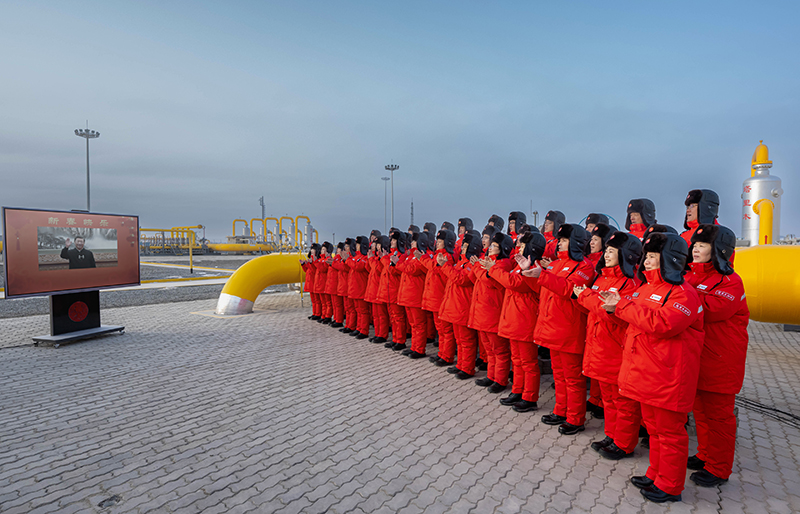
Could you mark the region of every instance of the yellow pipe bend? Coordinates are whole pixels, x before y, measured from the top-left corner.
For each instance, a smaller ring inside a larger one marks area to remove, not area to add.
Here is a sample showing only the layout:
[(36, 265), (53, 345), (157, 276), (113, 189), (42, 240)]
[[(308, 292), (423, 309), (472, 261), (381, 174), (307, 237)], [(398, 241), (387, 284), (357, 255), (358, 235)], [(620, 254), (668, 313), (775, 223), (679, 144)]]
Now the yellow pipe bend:
[(800, 269), (796, 266), (800, 261), (800, 245), (761, 245), (736, 250), (734, 268), (743, 280), (751, 320), (764, 322), (787, 324), (800, 324)]
[(769, 245), (773, 244), (772, 238), (773, 234), (773, 219), (774, 203), (768, 199), (760, 199), (754, 203), (752, 208), (755, 214), (759, 215), (759, 238), (758, 245)]
[(267, 287), (272, 285), (303, 282), (304, 274), (299, 262), (306, 257), (299, 253), (286, 253), (284, 254), (271, 254), (258, 257), (249, 261), (236, 270), (226, 283), (219, 297), (216, 311), (217, 315), (233, 315), (244, 314), (252, 312), (254, 303), (259, 294)]

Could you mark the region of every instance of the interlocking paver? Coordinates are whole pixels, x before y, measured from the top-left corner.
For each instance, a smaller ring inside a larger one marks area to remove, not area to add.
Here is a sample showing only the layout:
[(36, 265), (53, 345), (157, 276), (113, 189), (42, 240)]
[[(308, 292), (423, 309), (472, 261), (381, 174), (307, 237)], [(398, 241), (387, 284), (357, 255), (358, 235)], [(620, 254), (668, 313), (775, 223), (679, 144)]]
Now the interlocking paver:
[[(189, 314), (213, 309), (214, 300), (105, 309), (104, 322), (126, 324), (127, 334), (78, 343), (57, 349), (29, 345), (29, 336), (47, 332), (47, 316), (0, 319), (0, 420), (5, 430), (0, 455), (0, 504), (3, 512), (91, 512), (99, 501), (117, 493), (123, 498), (109, 513), (142, 512), (530, 512), (549, 511), (646, 513), (651, 512), (792, 512), (800, 510), (800, 431), (761, 412), (740, 406), (737, 454), (732, 479), (720, 488), (701, 489), (688, 480), (683, 503), (664, 507), (646, 502), (627, 479), (647, 469), (647, 450), (637, 449), (634, 458), (618, 462), (604, 460), (587, 446), (602, 436), (602, 422), (589, 418), (586, 432), (568, 438), (537, 422), (540, 415), (553, 409), (551, 377), (543, 377), (540, 413), (517, 414), (468, 381), (460, 382), (423, 360), (415, 361), (308, 321), (295, 293), (260, 296), (254, 315), (224, 319)], [(773, 325), (753, 323), (743, 397), (780, 410), (800, 413), (800, 334), (783, 333)]]

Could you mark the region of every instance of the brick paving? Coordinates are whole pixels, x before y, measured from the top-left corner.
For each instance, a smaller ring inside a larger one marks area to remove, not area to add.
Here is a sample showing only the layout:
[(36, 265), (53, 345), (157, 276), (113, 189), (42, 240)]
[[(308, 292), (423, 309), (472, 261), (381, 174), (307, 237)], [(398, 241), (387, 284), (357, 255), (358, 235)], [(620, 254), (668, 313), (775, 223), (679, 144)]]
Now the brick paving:
[[(104, 310), (103, 322), (126, 325), (127, 333), (55, 348), (31, 346), (30, 336), (49, 332), (46, 315), (0, 320), (0, 513), (286, 512), (486, 513), (539, 512), (645, 513), (656, 512), (800, 512), (800, 430), (757, 411), (740, 408), (737, 456), (731, 481), (720, 487), (703, 490), (688, 480), (683, 503), (666, 505), (649, 504), (626, 479), (647, 469), (647, 452), (637, 447), (635, 458), (617, 462), (605, 460), (587, 446), (602, 437), (600, 420), (589, 419), (586, 432), (570, 438), (537, 421), (554, 403), (549, 377), (545, 378), (539, 413), (517, 414), (471, 381), (460, 381), (424, 360), (414, 361), (366, 341), (358, 341), (309, 320), (295, 293), (260, 296), (254, 315), (225, 319), (194, 313), (214, 310), (214, 299)], [(800, 413), (800, 334), (781, 332), (776, 326), (754, 323), (743, 397), (795, 414)], [(116, 495), (119, 501), (103, 509), (97, 504)]]

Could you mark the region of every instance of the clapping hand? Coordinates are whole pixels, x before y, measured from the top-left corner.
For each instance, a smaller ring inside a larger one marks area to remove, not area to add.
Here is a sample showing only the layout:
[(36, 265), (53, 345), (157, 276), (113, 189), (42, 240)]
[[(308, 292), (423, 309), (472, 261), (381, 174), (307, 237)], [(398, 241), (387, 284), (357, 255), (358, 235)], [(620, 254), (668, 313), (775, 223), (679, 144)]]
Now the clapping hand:
[(586, 290), (586, 286), (584, 285), (580, 285), (582, 286), (575, 285), (573, 288), (573, 292), (577, 298), (578, 295), (579, 297), (581, 293)]
[(604, 299), (604, 303), (602, 306), (607, 312), (612, 313), (614, 312), (618, 303), (621, 299), (620, 293), (616, 292), (608, 292), (604, 291), (599, 294)]
[(532, 263), (530, 257), (525, 257), (521, 254), (518, 253), (515, 257), (515, 259), (517, 263), (520, 267), (520, 269), (524, 271), (529, 269)]

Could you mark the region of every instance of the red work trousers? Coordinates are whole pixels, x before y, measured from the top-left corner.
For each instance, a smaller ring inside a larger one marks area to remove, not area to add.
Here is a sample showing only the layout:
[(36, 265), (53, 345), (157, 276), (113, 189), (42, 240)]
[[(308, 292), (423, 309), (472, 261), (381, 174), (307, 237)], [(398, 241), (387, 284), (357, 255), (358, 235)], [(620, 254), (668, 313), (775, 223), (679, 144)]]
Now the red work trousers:
[(453, 324), (453, 330), (457, 346), (458, 361), (457, 362), (457, 368), (462, 371), (471, 375), (475, 375), (475, 366), (478, 347), (477, 332), (463, 325)]
[(407, 327), (406, 312), (405, 308), (394, 303), (389, 303), (388, 306), (389, 315), (392, 327), (392, 342), (399, 344), (403, 344), (406, 342), (407, 332)]
[(347, 296), (343, 297), (346, 315), (346, 327), (352, 330), (357, 330), (357, 312), (354, 300)]
[(454, 333), (452, 324), (440, 319), (437, 313), (434, 312), (434, 319), (436, 324), (439, 337), (439, 344), (438, 357), (450, 363), (454, 362), (456, 346)]
[(434, 318), (434, 313), (430, 311), (424, 311), (426, 316), (427, 330), (427, 338), (431, 340), (435, 339), (437, 332), (436, 326)]
[(322, 317), (322, 304), (320, 298), (320, 294), (311, 292), (313, 293), (309, 293), (312, 303), (312, 315)]
[(345, 310), (343, 297), (338, 295), (330, 295), (331, 297), (333, 312), (333, 318), (334, 322), (339, 323), (343, 323), (345, 314)]
[(602, 390), (598, 380), (594, 379), (590, 379), (590, 388), (588, 401), (594, 405), (601, 407), (604, 407), (602, 396)]
[(527, 401), (537, 402), (539, 397), (540, 385), (540, 373), (538, 359), (538, 345), (532, 342), (516, 340), (511, 339), (510, 344), (511, 358), (513, 363), (514, 377), (512, 388), (512, 393), (521, 394), (523, 399)]
[(376, 302), (371, 304), (372, 306), (373, 320), (375, 327), (375, 337), (380, 337), (384, 339), (388, 339), (389, 331), (389, 315), (386, 303), (380, 303)]
[(646, 473), (647, 477), (655, 481), (655, 485), (664, 492), (673, 495), (680, 494), (684, 488), (687, 469), (688, 449), (688, 435), (685, 428), (687, 413), (676, 412), (642, 403), (641, 408), (643, 417), (650, 435), (649, 467)]
[(496, 333), (492, 332), (480, 331), (479, 336), (480, 340), (483, 341), (483, 345), (486, 350), (487, 361), (487, 377), (500, 385), (507, 385), (511, 362), (511, 354), (510, 343), (508, 339), (501, 337)]
[[(639, 439), (638, 434), (641, 421), (641, 409), (639, 403), (620, 395), (617, 383), (597, 381), (602, 393), (605, 414), (604, 425), (604, 433), (612, 439), (618, 447), (627, 453), (632, 452), (638, 443)], [(592, 383), (596, 382), (593, 378)]]
[(573, 425), (581, 426), (585, 424), (586, 404), (586, 380), (582, 373), (582, 365), (583, 355), (570, 353), (551, 349), (551, 360), (556, 388), (556, 401), (554, 413), (560, 416), (566, 416), (567, 422)]
[(321, 299), (322, 303), (322, 317), (327, 319), (332, 317), (332, 302), (329, 294), (323, 293), (318, 293)]
[(694, 406), (694, 415), (696, 426), (698, 445), (697, 457), (706, 462), (705, 470), (719, 478), (728, 479), (731, 474), (735, 451), (736, 429), (736, 420), (734, 414), (735, 395), (697, 390)]
[(427, 338), (427, 316), (425, 311), (417, 307), (406, 307), (406, 311), (409, 317), (409, 324), (411, 328), (411, 350), (418, 353), (425, 354), (426, 352)]
[(371, 322), (371, 313), (370, 304), (363, 299), (353, 299), (357, 313), (357, 329), (359, 333), (369, 335)]

